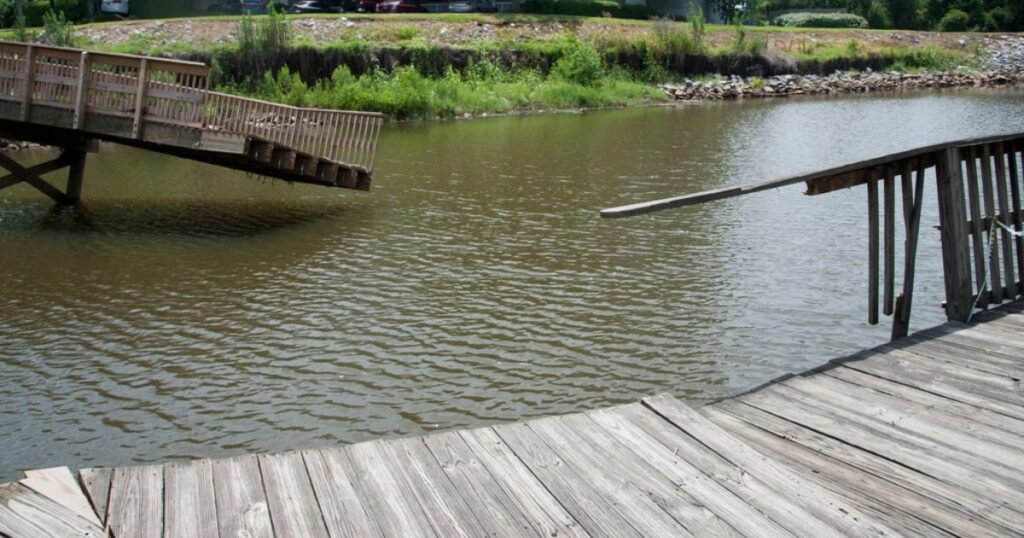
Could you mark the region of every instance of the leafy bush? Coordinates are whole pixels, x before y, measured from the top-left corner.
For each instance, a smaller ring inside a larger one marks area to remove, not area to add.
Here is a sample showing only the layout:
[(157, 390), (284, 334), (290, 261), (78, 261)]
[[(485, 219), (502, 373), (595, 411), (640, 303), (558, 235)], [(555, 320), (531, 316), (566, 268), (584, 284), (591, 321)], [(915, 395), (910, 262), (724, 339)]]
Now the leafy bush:
[(865, 18), (851, 14), (821, 13), (790, 13), (778, 17), (773, 21), (775, 25), (781, 26), (792, 27), (833, 28), (868, 28), (868, 22)]
[(967, 30), (970, 22), (970, 16), (965, 12), (958, 9), (951, 9), (944, 15), (937, 25), (937, 29), (942, 32), (958, 32)]
[(590, 45), (578, 41), (572, 43), (561, 58), (556, 61), (551, 70), (551, 74), (556, 77), (569, 82), (585, 86), (594, 85), (604, 76), (605, 67), (601, 55)]
[(58, 12), (50, 11), (44, 17), (43, 23), (44, 29), (41, 37), (44, 42), (52, 46), (72, 47), (75, 45), (74, 26), (67, 18), (63, 12)]
[(869, 6), (866, 16), (870, 28), (876, 29), (893, 28), (893, 22), (888, 7), (880, 1), (875, 1)]
[(410, 40), (416, 37), (419, 33), (418, 27), (410, 26), (402, 26), (397, 29), (396, 33), (396, 37), (400, 40)]

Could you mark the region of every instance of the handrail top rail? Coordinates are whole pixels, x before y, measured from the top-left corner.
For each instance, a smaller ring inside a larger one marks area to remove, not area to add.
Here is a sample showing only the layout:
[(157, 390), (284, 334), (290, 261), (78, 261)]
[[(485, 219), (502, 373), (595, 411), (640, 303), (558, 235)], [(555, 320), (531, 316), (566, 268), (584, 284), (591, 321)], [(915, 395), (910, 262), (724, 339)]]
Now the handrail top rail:
[(31, 47), (37, 50), (50, 51), (61, 53), (73, 53), (80, 54), (87, 51), (92, 58), (102, 57), (106, 58), (128, 60), (146, 60), (157, 63), (196, 68), (210, 68), (205, 64), (200, 62), (127, 54), (122, 53), (100, 52), (95, 52), (79, 48), (63, 47), (41, 44), (17, 42), (18, 41), (0, 40), (0, 49), (25, 49)]
[(351, 116), (359, 116), (384, 118), (384, 114), (377, 112), (355, 111), (332, 109), (325, 109), (306, 107), (301, 107), (255, 99), (221, 92), (207, 91), (209, 96), (239, 101), (254, 103), (266, 106), (271, 106), (275, 108), (288, 109), (296, 111), (312, 111)]
[(727, 187), (604, 209), (599, 214), (604, 218), (622, 218), (651, 213), (668, 209), (702, 204), (708, 202), (736, 197), (804, 182), (809, 183), (842, 175), (866, 170), (893, 162), (922, 156), (953, 148), (959, 148), (1013, 140), (1024, 137), (1024, 132), (993, 135), (945, 142), (898, 152), (869, 159), (851, 162), (827, 169), (738, 186)]

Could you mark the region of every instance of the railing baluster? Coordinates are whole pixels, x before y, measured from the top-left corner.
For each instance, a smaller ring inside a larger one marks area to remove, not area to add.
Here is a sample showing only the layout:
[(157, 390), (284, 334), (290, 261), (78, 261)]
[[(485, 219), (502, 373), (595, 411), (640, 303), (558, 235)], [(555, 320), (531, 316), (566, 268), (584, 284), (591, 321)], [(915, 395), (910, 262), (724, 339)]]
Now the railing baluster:
[[(989, 224), (987, 238), (988, 242), (989, 276), (989, 286), (991, 301), (998, 304), (1002, 301), (1002, 284), (997, 237), (997, 231), (994, 225), (995, 220), (991, 220)], [(982, 147), (982, 159), (981, 163), (982, 177), (982, 189), (986, 216), (991, 219), (996, 219), (997, 215), (994, 199), (994, 187), (991, 162), (991, 147), (985, 143)]]
[(994, 146), (995, 172), (995, 183), (999, 214), (995, 216), (1000, 224), (997, 224), (1002, 245), (1003, 277), (1006, 288), (1006, 298), (1013, 298), (1015, 294), (1013, 289), (1015, 285), (1012, 237), (1007, 228), (1011, 224), (1010, 217), (1010, 206), (1008, 200), (1004, 145), (997, 142)]
[[(972, 246), (977, 295), (983, 295), (986, 290), (986, 278), (985, 241), (983, 233), (983, 216), (981, 212), (980, 196), (977, 173), (978, 159), (977, 148), (973, 146), (965, 148), (966, 160), (967, 197), (970, 209)], [(988, 303), (984, 304), (979, 301), (979, 305), (983, 307)]]
[(1018, 280), (1016, 289), (1018, 294), (1024, 294), (1024, 238), (1020, 235), (1024, 227), (1022, 219), (1021, 179), (1018, 165), (1017, 154), (1021, 149), (1022, 141), (1009, 141), (1009, 174), (1013, 212), (1012, 222), (1015, 230), (1018, 234), (1015, 238), (1017, 269)]
[(885, 167), (884, 186), (884, 284), (883, 313), (888, 316), (893, 314), (894, 310), (895, 250), (895, 189), (894, 172), (891, 166)]
[(869, 236), (868, 245), (868, 303), (868, 323), (875, 326), (878, 322), (879, 282), (879, 226), (878, 219), (879, 215), (877, 170), (872, 170), (867, 183), (868, 205), (868, 232)]

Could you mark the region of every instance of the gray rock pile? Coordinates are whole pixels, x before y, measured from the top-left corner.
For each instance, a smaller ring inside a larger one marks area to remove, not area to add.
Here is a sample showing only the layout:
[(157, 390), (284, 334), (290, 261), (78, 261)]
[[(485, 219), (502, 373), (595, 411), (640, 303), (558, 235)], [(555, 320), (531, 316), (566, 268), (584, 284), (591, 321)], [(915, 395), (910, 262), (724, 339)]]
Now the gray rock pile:
[(677, 100), (716, 100), (852, 93), (885, 92), (963, 87), (1024, 86), (1024, 71), (1001, 70), (978, 73), (930, 73), (920, 74), (863, 72), (850, 74), (837, 72), (827, 76), (808, 75), (804, 76), (788, 75), (765, 78), (747, 78), (733, 77), (716, 79), (707, 82), (690, 80), (679, 84), (662, 85), (662, 89)]

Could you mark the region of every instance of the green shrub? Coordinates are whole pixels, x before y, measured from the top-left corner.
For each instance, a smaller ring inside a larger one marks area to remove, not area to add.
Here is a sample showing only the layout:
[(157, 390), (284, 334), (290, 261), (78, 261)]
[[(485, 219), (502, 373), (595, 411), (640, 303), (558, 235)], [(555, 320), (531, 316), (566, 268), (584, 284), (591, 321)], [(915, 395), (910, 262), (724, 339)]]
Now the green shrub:
[(970, 22), (970, 16), (965, 12), (958, 9), (951, 9), (942, 17), (937, 26), (937, 30), (943, 32), (961, 32), (967, 30)]
[(790, 13), (778, 17), (772, 22), (776, 25), (790, 27), (835, 28), (867, 28), (869, 24), (867, 20), (857, 15), (849, 14), (825, 13)]
[(398, 40), (410, 40), (416, 37), (419, 33), (418, 27), (410, 26), (403, 26), (398, 28), (396, 34)]
[(1008, 7), (997, 7), (985, 12), (983, 29), (986, 31), (991, 31), (1012, 30), (1015, 19), (1014, 13)]
[(75, 46), (74, 25), (67, 18), (63, 12), (58, 12), (50, 11), (44, 17), (44, 30), (41, 36), (43, 41), (51, 46), (71, 47)]
[(561, 58), (556, 61), (551, 70), (552, 75), (568, 82), (587, 86), (593, 85), (603, 78), (605, 69), (602, 57), (593, 46), (577, 41), (572, 43)]
[(888, 7), (880, 1), (875, 1), (869, 6), (866, 16), (867, 21), (870, 28), (877, 29), (892, 28), (893, 24)]

